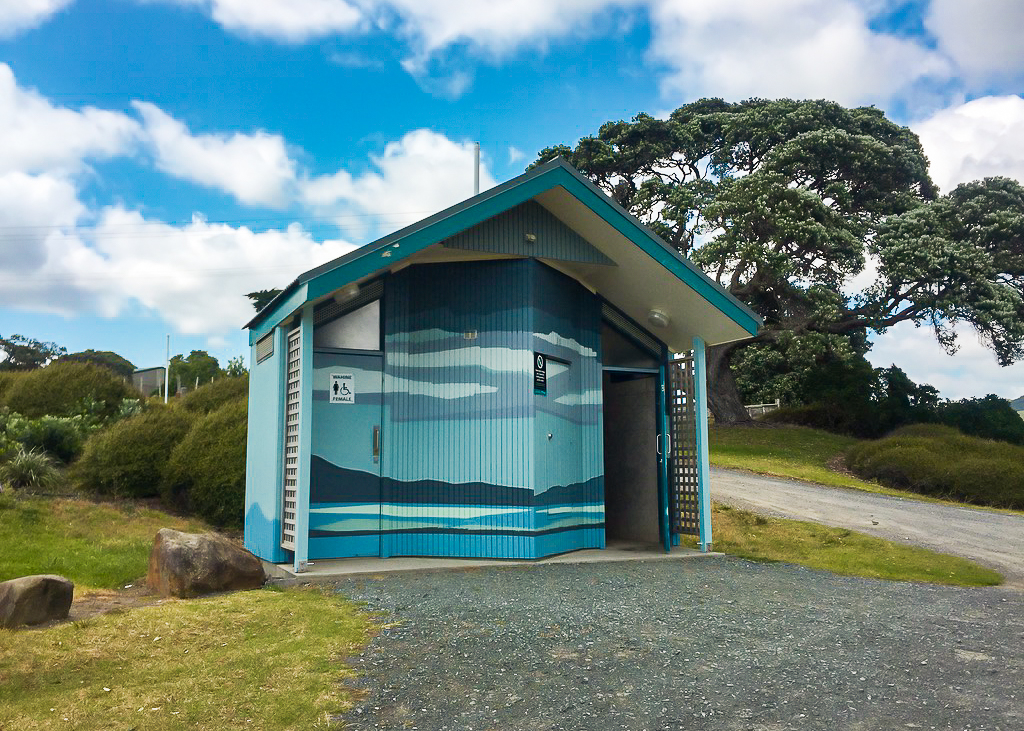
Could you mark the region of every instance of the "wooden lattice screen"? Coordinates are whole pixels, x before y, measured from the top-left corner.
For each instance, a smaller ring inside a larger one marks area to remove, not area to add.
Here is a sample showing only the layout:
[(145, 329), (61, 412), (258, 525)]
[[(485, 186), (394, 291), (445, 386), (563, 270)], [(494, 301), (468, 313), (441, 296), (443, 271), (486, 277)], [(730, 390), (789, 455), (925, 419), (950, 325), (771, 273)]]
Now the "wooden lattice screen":
[(286, 363), (286, 392), (284, 422), (284, 478), (282, 514), (282, 529), (281, 546), (288, 550), (295, 550), (297, 502), (299, 445), (299, 429), (301, 394), (301, 388), (302, 332), (300, 327), (289, 332), (287, 336)]
[(671, 439), (669, 455), (669, 482), (671, 531), (678, 534), (699, 535), (699, 499), (698, 495), (699, 477), (697, 446), (697, 424), (694, 360), (692, 354), (668, 362), (668, 416)]

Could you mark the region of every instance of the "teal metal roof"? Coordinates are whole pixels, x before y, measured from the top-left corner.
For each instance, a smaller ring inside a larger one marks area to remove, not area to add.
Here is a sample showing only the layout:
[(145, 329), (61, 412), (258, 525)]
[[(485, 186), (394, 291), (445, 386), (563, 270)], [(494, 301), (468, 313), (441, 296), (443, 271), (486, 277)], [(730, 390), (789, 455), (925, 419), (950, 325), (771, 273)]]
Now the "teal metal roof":
[(252, 331), (251, 338), (260, 338), (306, 302), (320, 298), (349, 283), (388, 269), (405, 259), (470, 227), (489, 219), (554, 188), (561, 187), (627, 239), (644, 251), (751, 336), (756, 334), (763, 321), (760, 317), (608, 196), (587, 178), (561, 158), (556, 158), (500, 185), (302, 274), (291, 283), (244, 327)]

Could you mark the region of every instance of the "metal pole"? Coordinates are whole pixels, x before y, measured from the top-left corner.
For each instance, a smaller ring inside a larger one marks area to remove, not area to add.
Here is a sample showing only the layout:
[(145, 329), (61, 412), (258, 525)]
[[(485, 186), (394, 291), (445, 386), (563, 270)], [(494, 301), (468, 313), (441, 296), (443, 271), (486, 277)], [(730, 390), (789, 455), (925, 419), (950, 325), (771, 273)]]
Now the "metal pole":
[(474, 195), (480, 194), (480, 143), (475, 141), (474, 146)]
[(166, 339), (165, 371), (164, 396), (164, 404), (168, 403), (170, 377), (169, 364), (170, 358), (169, 354), (170, 350), (170, 334), (167, 334)]

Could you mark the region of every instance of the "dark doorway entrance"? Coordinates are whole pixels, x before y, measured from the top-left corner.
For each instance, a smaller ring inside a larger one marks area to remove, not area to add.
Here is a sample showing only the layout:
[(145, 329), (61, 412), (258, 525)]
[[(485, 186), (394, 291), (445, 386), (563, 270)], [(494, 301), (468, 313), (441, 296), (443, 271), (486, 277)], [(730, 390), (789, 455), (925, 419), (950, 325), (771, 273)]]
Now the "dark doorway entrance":
[(629, 372), (606, 369), (603, 375), (603, 392), (605, 519), (606, 542), (659, 543), (661, 539), (659, 518), (656, 404), (658, 378), (656, 373)]

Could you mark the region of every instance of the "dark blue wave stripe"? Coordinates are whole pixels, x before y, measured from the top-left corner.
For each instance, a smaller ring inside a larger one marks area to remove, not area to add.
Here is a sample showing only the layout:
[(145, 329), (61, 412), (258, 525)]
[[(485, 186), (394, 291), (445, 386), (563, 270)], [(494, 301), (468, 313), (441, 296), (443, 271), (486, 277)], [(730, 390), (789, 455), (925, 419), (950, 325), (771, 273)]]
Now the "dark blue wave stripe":
[(336, 537), (368, 535), (392, 535), (429, 533), (434, 534), (463, 535), (503, 535), (527, 537), (533, 537), (583, 529), (604, 529), (604, 522), (573, 525), (539, 530), (470, 529), (431, 527), (374, 531), (337, 531), (309, 530), (310, 538)]
[(452, 483), (436, 480), (403, 481), (380, 477), (366, 472), (339, 467), (317, 455), (312, 455), (310, 502), (318, 504), (331, 503), (361, 503), (434, 504), (458, 506), (525, 507), (593, 503), (596, 496), (603, 494), (603, 476), (594, 477), (584, 482), (552, 487), (540, 493), (528, 488), (494, 485), (482, 482)]

